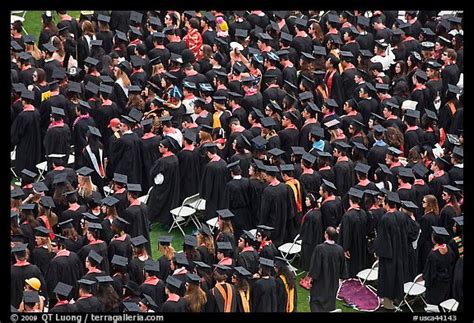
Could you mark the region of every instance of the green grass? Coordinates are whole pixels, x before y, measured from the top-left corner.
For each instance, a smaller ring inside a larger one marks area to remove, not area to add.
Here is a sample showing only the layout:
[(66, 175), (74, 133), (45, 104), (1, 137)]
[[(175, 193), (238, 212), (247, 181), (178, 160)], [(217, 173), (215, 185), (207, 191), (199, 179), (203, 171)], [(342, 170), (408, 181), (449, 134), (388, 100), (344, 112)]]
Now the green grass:
[[(35, 40), (37, 41), (42, 28), (42, 19), (41, 17), (44, 11), (27, 11), (23, 25), (27, 32), (35, 36)], [(78, 19), (80, 15), (80, 11), (68, 11), (69, 15)], [(53, 17), (53, 21), (58, 24), (59, 18), (54, 10), (52, 11)]]

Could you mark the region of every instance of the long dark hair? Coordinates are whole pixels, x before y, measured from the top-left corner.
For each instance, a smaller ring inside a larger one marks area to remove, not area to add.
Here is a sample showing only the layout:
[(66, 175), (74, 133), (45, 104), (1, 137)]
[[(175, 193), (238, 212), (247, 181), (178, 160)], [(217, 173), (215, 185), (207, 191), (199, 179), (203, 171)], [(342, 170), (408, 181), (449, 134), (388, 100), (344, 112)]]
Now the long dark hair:
[(104, 312), (117, 312), (119, 307), (120, 302), (121, 304), (121, 299), (117, 293), (114, 289), (111, 284), (107, 283), (105, 284), (99, 284), (98, 286), (97, 293), (97, 297), (104, 305)]
[(289, 266), (285, 264), (281, 264), (277, 262), (275, 264), (276, 269), (278, 274), (282, 274), (286, 279), (289, 289), (291, 289), (295, 288), (295, 275), (291, 270), (290, 272)]

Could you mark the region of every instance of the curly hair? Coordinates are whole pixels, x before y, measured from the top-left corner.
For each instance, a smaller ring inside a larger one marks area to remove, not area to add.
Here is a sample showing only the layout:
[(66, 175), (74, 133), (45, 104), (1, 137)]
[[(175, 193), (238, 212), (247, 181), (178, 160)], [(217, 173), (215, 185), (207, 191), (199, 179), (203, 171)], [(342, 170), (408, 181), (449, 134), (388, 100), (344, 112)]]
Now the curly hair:
[(403, 147), (404, 143), (404, 136), (400, 130), (398, 128), (394, 127), (388, 127), (386, 132), (385, 133), (385, 141), (390, 145), (394, 147)]

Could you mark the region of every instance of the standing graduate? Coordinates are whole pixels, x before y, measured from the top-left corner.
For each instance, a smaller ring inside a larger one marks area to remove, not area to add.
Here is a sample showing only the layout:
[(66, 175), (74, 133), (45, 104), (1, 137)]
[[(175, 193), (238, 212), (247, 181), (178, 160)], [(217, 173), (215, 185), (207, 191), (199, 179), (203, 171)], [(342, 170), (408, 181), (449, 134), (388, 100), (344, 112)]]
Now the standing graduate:
[(347, 277), (347, 271), (343, 248), (334, 242), (337, 237), (337, 233), (334, 227), (328, 227), (325, 231), (324, 237), (325, 241), (317, 246), (313, 252), (310, 266), (309, 275), (312, 279), (312, 285), (310, 295), (310, 308), (311, 312), (329, 312), (335, 310), (336, 306), (336, 297), (339, 286), (339, 280)]
[(125, 233), (125, 227), (131, 224), (122, 218), (118, 216), (112, 221), (111, 229), (113, 236), (108, 246), (108, 250), (109, 262), (113, 259), (115, 255), (121, 256), (127, 258), (129, 261), (132, 257), (132, 253), (131, 238), (129, 234)]
[(214, 271), (213, 276), (216, 281), (215, 286), (210, 290), (209, 295), (209, 307), (213, 312), (224, 313), (237, 312), (237, 299), (238, 297), (236, 287), (228, 282), (228, 275), (231, 275), (231, 267), (222, 264), (218, 264)]
[(305, 204), (308, 210), (302, 219), (302, 223), (300, 233), (300, 239), (302, 240), (301, 257), (301, 266), (304, 271), (308, 272), (310, 267), (311, 259), (314, 248), (318, 245), (323, 242), (323, 235), (322, 216), (316, 197), (313, 193), (307, 193), (305, 200)]
[(166, 296), (165, 291), (165, 282), (157, 277), (160, 270), (159, 263), (150, 259), (145, 262), (144, 271), (144, 277), (145, 279), (138, 289), (142, 294), (146, 294), (150, 296), (156, 304), (159, 310), (160, 309), (165, 300)]
[(443, 301), (449, 299), (451, 294), (451, 287), (453, 276), (453, 271), (456, 261), (455, 256), (451, 248), (445, 243), (449, 238), (449, 233), (444, 227), (432, 226), (433, 230), (432, 239), (434, 246), (427, 259), (423, 272), (423, 277), (425, 281), (426, 291), (426, 300), (429, 304), (438, 305)]
[(238, 245), (239, 253), (236, 258), (236, 265), (240, 266), (244, 268), (252, 274), (252, 275), (258, 272), (259, 256), (258, 252), (253, 247), (257, 241), (255, 236), (251, 232), (244, 230), (241, 236), (238, 241)]
[(68, 125), (64, 123), (64, 118), (65, 114), (63, 109), (55, 107), (51, 107), (51, 122), (49, 126), (43, 141), (44, 147), (45, 155), (56, 154), (64, 155), (63, 160), (67, 161), (69, 156), (70, 151), (71, 139), (71, 131)]
[(128, 268), (129, 276), (130, 280), (139, 285), (143, 283), (145, 279), (144, 274), (144, 267), (147, 261), (151, 259), (151, 255), (147, 251), (147, 246), (149, 246), (149, 241), (142, 235), (131, 238), (131, 242), (133, 246), (133, 254), (132, 258), (129, 263)]
[(235, 238), (238, 239), (244, 230), (252, 229), (253, 217), (254, 216), (251, 211), (251, 190), (249, 178), (242, 177), (242, 171), (239, 165), (241, 160), (237, 160), (227, 165), (227, 168), (230, 169), (230, 173), (232, 178), (226, 185), (225, 190), (225, 198), (226, 196), (227, 208), (236, 216), (232, 219)]
[(257, 231), (256, 236), (258, 243), (258, 250), (257, 248), (258, 253), (261, 258), (265, 258), (273, 260), (279, 252), (277, 248), (271, 239), (272, 232), (275, 228), (264, 225), (257, 225)]
[(16, 262), (11, 266), (10, 275), (10, 293), (11, 297), (10, 304), (16, 308), (18, 308), (21, 302), (23, 290), (24, 289), (25, 279), (35, 277), (39, 279), (41, 283), (41, 286), (45, 286), (45, 281), (43, 275), (38, 267), (28, 262), (26, 252), (27, 244), (19, 244), (14, 247), (11, 250), (15, 257)]
[(264, 171), (266, 175), (266, 181), (269, 185), (263, 191), (261, 203), (261, 215), (260, 224), (276, 228), (275, 229), (272, 234), (272, 241), (277, 247), (286, 242), (291, 241), (292, 237), (290, 235), (292, 229), (287, 226), (294, 224), (295, 212), (295, 201), (290, 187), (285, 184), (280, 182), (276, 177), (279, 171), (276, 166), (266, 166)]
[(260, 265), (259, 278), (254, 282), (251, 288), (250, 299), (250, 307), (252, 312), (277, 312), (277, 294), (275, 278), (270, 275), (274, 266), (274, 261), (270, 259), (264, 258), (260, 258)]
[(144, 134), (141, 138), (142, 144), (142, 150), (144, 166), (144, 170), (142, 184), (144, 190), (146, 193), (153, 184), (152, 178), (150, 178), (149, 172), (152, 168), (155, 163), (161, 156), (159, 149), (160, 143), (160, 138), (154, 133), (155, 129), (153, 122), (153, 118), (147, 118), (141, 122), (143, 129)]
[(346, 143), (342, 141), (336, 141), (333, 156), (337, 159), (334, 166), (335, 180), (335, 185), (337, 189), (338, 194), (337, 195), (341, 197), (345, 196), (345, 195), (354, 184), (354, 163), (349, 159), (348, 154), (348, 150), (352, 147)]
[(16, 145), (16, 158), (14, 162), (15, 169), (19, 171), (25, 169), (32, 171), (36, 169), (36, 165), (42, 160), (41, 151), (40, 118), (39, 113), (32, 104), (34, 100), (34, 93), (31, 91), (23, 91), (21, 97), (22, 98), (23, 110), (15, 119), (11, 127), (11, 151)]
[(103, 146), (100, 140), (102, 136), (99, 130), (95, 127), (89, 126), (89, 130), (86, 134), (86, 145), (80, 156), (75, 157), (81, 161), (78, 161), (78, 166), (84, 166), (94, 170), (90, 175), (92, 181), (97, 187), (97, 191), (103, 192), (103, 187), (105, 184), (105, 156)]
[(43, 275), (45, 275), (47, 271), (49, 264), (51, 260), (55, 255), (51, 249), (51, 241), (49, 237), (50, 230), (49, 230), (43, 226), (38, 226), (34, 229), (35, 231), (35, 242), (36, 244), (34, 249), (30, 255), (30, 260), (32, 264), (37, 265), (40, 269)]
[(85, 279), (78, 280), (79, 286), (79, 298), (75, 301), (75, 306), (78, 312), (103, 312), (104, 305), (100, 302), (98, 298), (92, 294), (92, 289), (97, 282)]
[(397, 220), (398, 208), (400, 200), (397, 192), (388, 192), (384, 200), (384, 208), (386, 212), (379, 221), (377, 231), (377, 236), (375, 240), (375, 253), (379, 260), (379, 270), (378, 289), (377, 294), (384, 299), (383, 307), (387, 309), (394, 309), (393, 300), (403, 298), (403, 285), (405, 282), (404, 270), (406, 259), (403, 258), (403, 250), (407, 249), (407, 245), (403, 245), (401, 229)]
[(167, 300), (163, 304), (160, 311), (166, 313), (171, 312), (186, 312), (186, 303), (183, 297), (181, 297), (178, 295), (183, 283), (178, 279), (170, 275), (166, 280), (166, 287), (165, 291), (167, 295)]
[[(91, 107), (88, 102), (80, 100), (77, 106), (76, 111), (77, 118), (73, 121), (72, 130), (74, 146), (74, 155), (78, 157), (82, 155), (84, 149), (87, 145), (86, 135), (89, 130), (89, 126), (97, 126), (94, 120), (89, 114)], [(80, 158), (75, 158), (74, 168), (77, 169), (81, 166), (79, 166)]]
[(290, 269), (288, 265), (287, 260), (281, 257), (275, 257), (274, 266), (276, 274), (275, 283), (276, 281), (277, 305), (277, 312), (288, 313), (292, 313), (297, 312), (297, 291), (295, 281), (295, 275)]
[(357, 273), (367, 267), (367, 238), (368, 218), (366, 212), (361, 208), (360, 204), (363, 197), (364, 192), (355, 188), (351, 188), (348, 193), (349, 197), (349, 206), (350, 206), (343, 216), (339, 228), (339, 244), (344, 248), (344, 255), (347, 260), (348, 273), (348, 277), (353, 278), (357, 277)]
[(86, 236), (88, 241), (89, 241), (87, 245), (85, 245), (78, 251), (78, 255), (83, 263), (84, 263), (91, 250), (93, 250), (101, 256), (102, 260), (100, 266), (108, 275), (110, 273), (109, 268), (109, 262), (107, 252), (107, 244), (103, 241), (99, 239), (100, 233), (102, 229), (102, 225), (99, 223), (88, 222), (87, 225)]
[(172, 274), (171, 262), (175, 254), (175, 249), (171, 246), (172, 236), (159, 236), (158, 239), (159, 247), (159, 251), (162, 256), (158, 260), (160, 268), (159, 275), (158, 273), (158, 278), (163, 279), (161, 280), (166, 280), (168, 276)]
[(205, 166), (201, 181), (199, 191), (202, 198), (206, 200), (206, 207), (204, 220), (208, 220), (216, 216), (216, 210), (225, 208), (225, 188), (227, 181), (227, 163), (217, 155), (217, 145), (213, 143), (208, 143), (204, 145), (207, 156), (210, 160), (206, 166)]
[(113, 161), (114, 168), (114, 172), (122, 174), (126, 174), (130, 183), (141, 183), (143, 176), (142, 144), (140, 138), (131, 130), (135, 120), (127, 116), (122, 115), (121, 119), (120, 130), (123, 136), (117, 140), (116, 144), (112, 146), (111, 156), (108, 157)]
[[(53, 307), (50, 302), (49, 307), (49, 313), (70, 313), (75, 312), (76, 308), (75, 305), (70, 303), (73, 294), (70, 292), (73, 290), (73, 286), (64, 283), (59, 281), (54, 288), (53, 292), (55, 296), (53, 299), (57, 300), (56, 301)], [(51, 298), (50, 300), (51, 303)]]
[(320, 188), (319, 193), (322, 198), (321, 206), (320, 208), (322, 216), (322, 226), (323, 230), (330, 226), (334, 227), (338, 226), (342, 218), (344, 212), (341, 200), (339, 197), (335, 196), (336, 188), (333, 183), (323, 179), (323, 183), (322, 183)]
[(125, 209), (123, 214), (123, 218), (131, 224), (127, 226), (126, 232), (133, 238), (138, 236), (143, 235), (147, 241), (146, 246), (146, 250), (151, 257), (150, 234), (150, 224), (148, 218), (148, 207), (137, 199), (141, 192), (141, 188), (140, 184), (128, 184), (127, 187), (128, 191), (128, 195), (129, 207)]
[(179, 162), (179, 170), (180, 180), (179, 191), (180, 195), (179, 202), (180, 204), (187, 197), (194, 195), (199, 192), (199, 187), (201, 176), (200, 157), (198, 149), (194, 145), (197, 139), (197, 136), (195, 131), (191, 129), (187, 129), (183, 134), (183, 149), (178, 152), (177, 155)]
[(166, 138), (161, 141), (159, 148), (161, 156), (153, 166), (150, 172), (153, 183), (147, 202), (148, 210), (149, 210), (148, 217), (149, 221), (152, 222), (159, 221), (167, 231), (170, 228), (173, 222), (170, 210), (178, 206), (179, 204), (179, 191), (180, 185), (179, 162), (177, 157), (173, 152), (174, 139)]

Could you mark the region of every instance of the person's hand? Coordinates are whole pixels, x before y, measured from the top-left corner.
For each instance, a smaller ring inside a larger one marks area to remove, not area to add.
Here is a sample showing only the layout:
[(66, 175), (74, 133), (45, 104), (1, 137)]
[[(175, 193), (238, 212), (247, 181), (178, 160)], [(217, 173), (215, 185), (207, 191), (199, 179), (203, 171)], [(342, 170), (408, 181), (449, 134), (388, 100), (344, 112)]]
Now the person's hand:
[(352, 258), (350, 257), (350, 253), (348, 250), (344, 252), (344, 256), (348, 259)]

